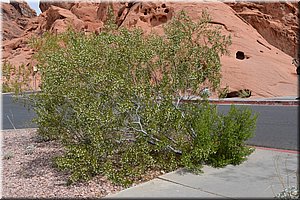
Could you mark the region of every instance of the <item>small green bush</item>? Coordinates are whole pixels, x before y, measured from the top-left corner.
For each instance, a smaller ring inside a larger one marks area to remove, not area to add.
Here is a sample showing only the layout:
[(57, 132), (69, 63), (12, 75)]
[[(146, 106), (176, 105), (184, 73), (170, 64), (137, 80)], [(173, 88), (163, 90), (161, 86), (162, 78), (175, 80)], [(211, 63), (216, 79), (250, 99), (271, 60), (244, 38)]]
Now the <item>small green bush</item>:
[(70, 182), (88, 179), (97, 174), (103, 174), (116, 183), (127, 185), (138, 179), (146, 172), (153, 170), (171, 171), (179, 167), (186, 167), (198, 172), (204, 163), (220, 164), (239, 163), (249, 152), (249, 148), (244, 145), (244, 141), (251, 136), (255, 126), (255, 120), (247, 112), (232, 110), (227, 117), (218, 115), (216, 107), (209, 105), (207, 101), (199, 105), (182, 103), (184, 98), (189, 98), (193, 95), (201, 96), (200, 85), (207, 84), (212, 91), (219, 87), (220, 79), (220, 56), (226, 53), (231, 39), (220, 34), (220, 30), (209, 25), (210, 16), (204, 11), (201, 19), (197, 23), (192, 22), (185, 13), (181, 13), (165, 26), (165, 36), (150, 35), (145, 37), (140, 29), (118, 28), (108, 23), (100, 34), (87, 36), (71, 30), (59, 35), (46, 34), (39, 40), (33, 40), (33, 46), (40, 50), (36, 56), (38, 61), (42, 80), (40, 93), (32, 95), (37, 116), (35, 120), (39, 128), (39, 133), (43, 138), (60, 140), (64, 146), (67, 153), (55, 160), (57, 167), (71, 172)]
[(226, 165), (231, 164), (235, 165), (239, 164), (246, 159), (246, 156), (253, 152), (254, 149), (250, 148), (244, 144), (245, 141), (253, 136), (253, 132), (255, 131), (255, 126), (257, 115), (252, 116), (251, 109), (238, 110), (233, 104), (229, 112), (226, 116), (221, 115), (221, 121), (218, 126), (216, 134), (218, 145), (215, 152), (210, 156), (208, 162), (214, 166), (218, 167), (222, 167)]
[(225, 88), (220, 88), (218, 92), (219, 92), (219, 93), (218, 97), (221, 98), (226, 98), (227, 97), (227, 93), (229, 93), (229, 86), (228, 88), (227, 84)]
[(28, 90), (32, 89), (30, 85), (30, 81), (33, 76), (31, 70), (28, 68), (23, 64), (19, 66), (14, 66), (10, 63), (5, 61), (2, 66), (2, 76), (3, 80), (2, 87), (2, 92), (4, 93), (9, 92), (13, 92), (17, 94), (25, 90)]

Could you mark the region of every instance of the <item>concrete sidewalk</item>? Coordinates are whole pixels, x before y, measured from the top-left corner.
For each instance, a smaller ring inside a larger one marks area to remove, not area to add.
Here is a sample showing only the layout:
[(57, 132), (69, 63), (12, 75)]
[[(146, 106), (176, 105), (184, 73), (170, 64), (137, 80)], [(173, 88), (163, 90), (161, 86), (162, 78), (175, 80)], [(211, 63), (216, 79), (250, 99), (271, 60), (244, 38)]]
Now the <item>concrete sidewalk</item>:
[(132, 198), (146, 197), (150, 198), (159, 197), (176, 197), (181, 198), (185, 197), (206, 198), (210, 197), (217, 198), (253, 198), (257, 197), (272, 198), (277, 194), (282, 191), (284, 187), (293, 186), (297, 186), (298, 158), (298, 152), (256, 147), (255, 151), (250, 155), (246, 161), (239, 165), (235, 166), (230, 165), (223, 168), (214, 168), (207, 166), (203, 167), (203, 174), (197, 175), (190, 173), (184, 169), (180, 169), (176, 171), (162, 175), (152, 180), (124, 190), (116, 194), (111, 194), (105, 198), (119, 198), (123, 197)]

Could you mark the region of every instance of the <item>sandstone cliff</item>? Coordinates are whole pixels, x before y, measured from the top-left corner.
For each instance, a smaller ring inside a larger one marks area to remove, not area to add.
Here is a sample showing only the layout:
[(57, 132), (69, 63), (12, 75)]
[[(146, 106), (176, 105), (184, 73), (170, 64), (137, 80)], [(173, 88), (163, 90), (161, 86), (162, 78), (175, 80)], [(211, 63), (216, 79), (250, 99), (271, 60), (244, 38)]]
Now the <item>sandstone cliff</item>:
[(253, 26), (270, 44), (280, 49), (287, 54), (293, 57), (296, 57), (297, 45), (296, 47), (297, 35), (299, 28), (298, 21), (299, 23), (298, 14), (297, 3), (288, 2), (270, 3), (241, 2), (239, 3), (231, 3), (229, 4), (237, 13), (240, 16)]

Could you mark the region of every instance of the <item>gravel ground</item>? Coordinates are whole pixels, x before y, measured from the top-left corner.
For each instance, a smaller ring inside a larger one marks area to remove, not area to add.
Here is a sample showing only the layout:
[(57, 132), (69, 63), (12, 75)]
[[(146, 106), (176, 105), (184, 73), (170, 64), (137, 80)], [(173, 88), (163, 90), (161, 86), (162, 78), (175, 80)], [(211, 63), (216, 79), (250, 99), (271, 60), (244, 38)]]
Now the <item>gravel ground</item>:
[(56, 197), (61, 198), (95, 198), (103, 197), (109, 194), (115, 193), (123, 189), (123, 187), (115, 186), (103, 176), (97, 176), (88, 182), (79, 183), (69, 186), (66, 185), (68, 174), (60, 171), (52, 167), (51, 162), (52, 158), (63, 153), (62, 147), (58, 144), (52, 141), (50, 142), (42, 142), (38, 143), (35, 138), (36, 134), (36, 129), (22, 129), (18, 130), (12, 130), (2, 131), (2, 197), (9, 198), (18, 198), (22, 197), (29, 198), (52, 198)]

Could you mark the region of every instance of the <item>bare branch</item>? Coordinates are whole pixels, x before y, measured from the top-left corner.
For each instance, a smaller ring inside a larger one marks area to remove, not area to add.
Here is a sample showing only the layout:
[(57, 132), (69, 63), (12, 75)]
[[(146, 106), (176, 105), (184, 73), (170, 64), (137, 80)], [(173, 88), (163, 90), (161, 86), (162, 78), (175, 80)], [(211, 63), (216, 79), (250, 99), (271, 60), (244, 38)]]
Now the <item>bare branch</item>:
[[(178, 109), (179, 109), (179, 105), (181, 100), (183, 99), (183, 96), (180, 96), (177, 101), (175, 108)], [(196, 136), (194, 129), (191, 127), (192, 136), (195, 138)], [(187, 97), (187, 101), (188, 100), (192, 99), (191, 95), (188, 95)], [(181, 115), (184, 119), (185, 117), (184, 112), (181, 111)]]
[[(135, 127), (130, 127), (132, 130), (143, 133), (143, 134), (148, 137), (153, 141), (147, 141), (150, 142), (152, 144), (156, 145), (155, 141), (156, 142), (161, 143), (162, 141), (156, 138), (149, 134), (145, 131), (141, 122), (141, 119), (139, 114), (138, 113), (138, 112), (140, 108), (140, 104), (137, 104), (136, 112), (135, 112), (137, 119), (137, 121), (131, 123), (138, 124), (140, 128), (141, 129), (133, 128)], [(182, 154), (183, 153), (179, 150), (173, 148), (172, 146), (168, 145), (167, 144), (167, 148), (168, 148), (172, 151), (178, 154)], [(166, 136), (167, 138), (171, 140), (175, 143), (176, 143), (173, 139)]]

